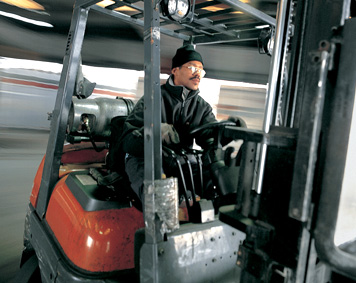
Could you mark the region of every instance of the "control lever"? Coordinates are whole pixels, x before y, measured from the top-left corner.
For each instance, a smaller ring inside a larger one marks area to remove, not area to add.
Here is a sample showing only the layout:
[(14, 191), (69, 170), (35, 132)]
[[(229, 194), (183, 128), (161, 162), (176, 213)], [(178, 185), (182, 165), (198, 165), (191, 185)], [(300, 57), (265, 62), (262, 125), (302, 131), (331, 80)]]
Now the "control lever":
[(186, 203), (186, 204), (188, 211), (189, 219), (191, 219), (192, 215), (192, 208), (190, 205), (188, 194), (188, 192), (184, 176), (184, 174), (181, 163), (178, 158), (175, 152), (171, 149), (165, 146), (163, 146), (162, 149), (172, 156), (171, 157), (175, 160), (175, 161), (178, 167), (182, 182), (183, 188), (183, 192)]

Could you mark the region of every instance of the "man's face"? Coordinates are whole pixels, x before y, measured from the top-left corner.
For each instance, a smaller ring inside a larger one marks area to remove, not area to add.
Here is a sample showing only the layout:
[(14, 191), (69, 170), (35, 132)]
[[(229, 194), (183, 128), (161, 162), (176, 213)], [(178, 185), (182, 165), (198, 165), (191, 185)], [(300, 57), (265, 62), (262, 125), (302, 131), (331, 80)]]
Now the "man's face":
[[(202, 63), (198, 61), (189, 61), (181, 66), (172, 69), (172, 73), (174, 76), (174, 84), (177, 85), (182, 85), (191, 90), (197, 90), (199, 86), (200, 80), (204, 75), (205, 74)], [(194, 73), (192, 72), (195, 71)]]

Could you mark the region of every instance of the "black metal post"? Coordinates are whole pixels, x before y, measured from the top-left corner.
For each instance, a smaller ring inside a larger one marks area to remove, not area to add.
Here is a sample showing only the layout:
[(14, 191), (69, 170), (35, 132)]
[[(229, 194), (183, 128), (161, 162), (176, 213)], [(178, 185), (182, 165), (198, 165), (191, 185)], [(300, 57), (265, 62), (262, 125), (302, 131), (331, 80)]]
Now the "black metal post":
[(144, 177), (144, 216), (146, 225), (145, 230), (145, 243), (141, 249), (140, 258), (145, 260), (144, 265), (140, 261), (140, 276), (141, 282), (159, 282), (158, 267), (158, 247), (157, 243), (162, 240), (162, 236), (158, 229), (160, 221), (156, 215), (155, 200), (155, 180), (160, 180), (162, 177), (162, 160), (161, 129), (161, 100), (160, 77), (160, 25), (159, 8), (154, 1), (145, 1), (144, 6), (145, 15), (144, 22), (144, 69), (145, 73), (144, 84), (144, 102), (145, 106), (144, 113), (144, 158), (145, 162)]
[(79, 5), (75, 5), (73, 12), (71, 24), (63, 63), (63, 67), (60, 79), (59, 86), (51, 123), (51, 127), (46, 154), (42, 178), (38, 197), (38, 201), (36, 209), (39, 216), (43, 218), (45, 215), (49, 200), (55, 184), (58, 180), (60, 163), (63, 150), (69, 111), (75, 87), (77, 73), (80, 62), (82, 45), (86, 26), (89, 9), (83, 8)]

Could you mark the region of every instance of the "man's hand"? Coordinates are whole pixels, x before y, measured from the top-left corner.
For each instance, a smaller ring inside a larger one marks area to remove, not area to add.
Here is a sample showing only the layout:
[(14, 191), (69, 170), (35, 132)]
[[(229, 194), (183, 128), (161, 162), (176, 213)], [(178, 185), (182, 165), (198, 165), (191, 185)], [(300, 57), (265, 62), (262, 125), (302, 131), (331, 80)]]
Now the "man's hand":
[(165, 123), (162, 123), (161, 126), (161, 132), (162, 142), (167, 145), (174, 143), (174, 144), (178, 144), (180, 141), (179, 136), (177, 132), (174, 128), (173, 125)]
[(237, 127), (247, 128), (247, 125), (245, 121), (241, 118), (237, 116), (229, 116), (228, 119), (228, 121), (234, 122)]

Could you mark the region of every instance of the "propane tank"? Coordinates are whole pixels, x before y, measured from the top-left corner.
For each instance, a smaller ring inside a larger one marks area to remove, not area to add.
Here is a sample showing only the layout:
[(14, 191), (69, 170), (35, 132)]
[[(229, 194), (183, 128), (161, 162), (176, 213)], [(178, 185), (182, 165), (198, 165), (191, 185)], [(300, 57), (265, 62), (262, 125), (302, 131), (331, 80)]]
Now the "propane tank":
[(111, 133), (110, 127), (111, 119), (118, 116), (127, 116), (132, 110), (134, 103), (130, 100), (122, 98), (113, 99), (107, 98), (84, 99), (80, 99), (73, 97), (68, 119), (67, 133), (74, 136), (90, 136), (96, 139), (109, 137)]

